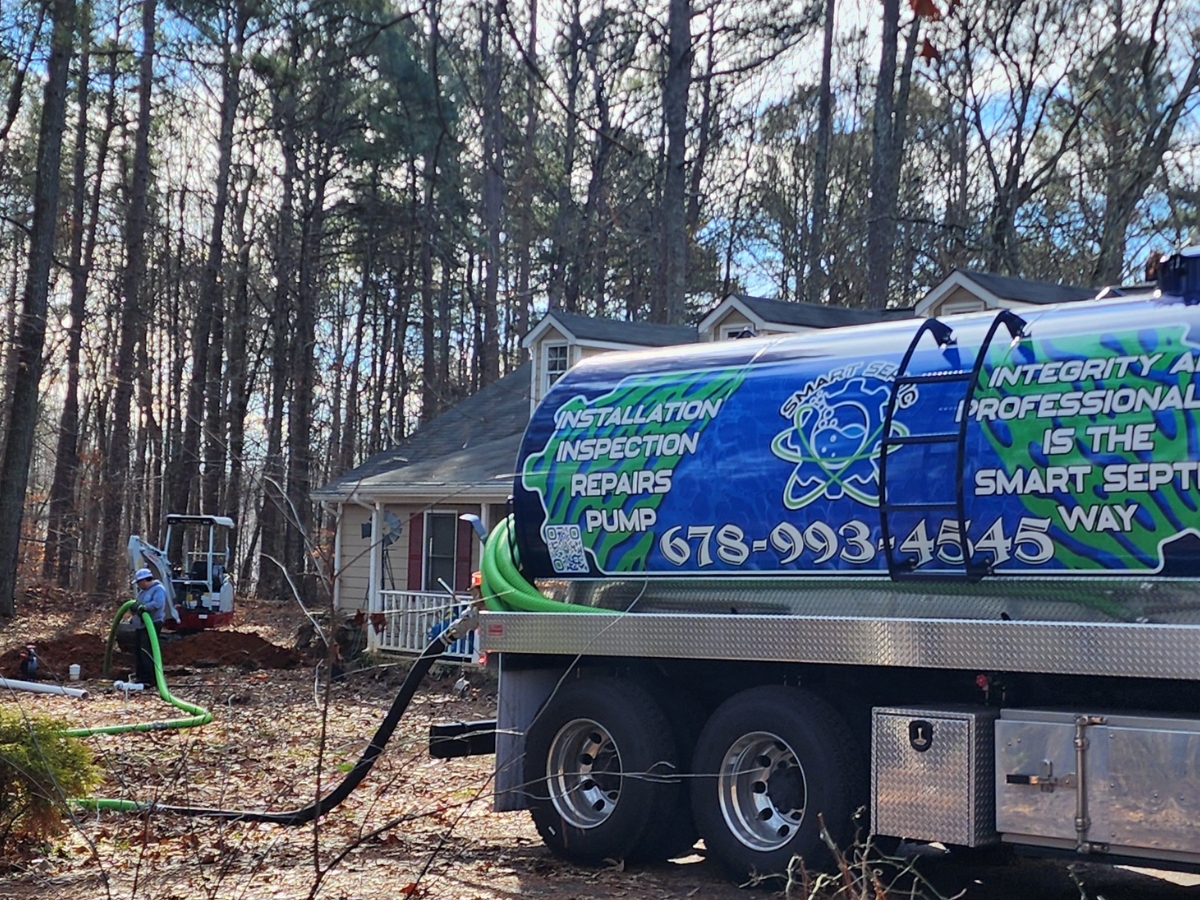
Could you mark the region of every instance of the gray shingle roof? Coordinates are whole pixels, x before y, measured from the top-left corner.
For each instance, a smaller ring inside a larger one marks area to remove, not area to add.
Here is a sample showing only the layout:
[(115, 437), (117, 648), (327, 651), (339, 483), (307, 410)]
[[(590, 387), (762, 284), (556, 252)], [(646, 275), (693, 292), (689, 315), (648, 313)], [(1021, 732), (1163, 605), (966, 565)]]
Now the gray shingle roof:
[(695, 327), (675, 326), (597, 318), (552, 309), (546, 317), (556, 320), (578, 339), (643, 346), (658, 347), (697, 342), (698, 337)]
[(508, 492), (520, 441), (530, 415), (530, 364), (526, 363), (496, 382), (485, 387), (427, 423), (394, 448), (381, 452), (313, 493), (315, 500), (346, 498), (357, 490), (366, 496), (393, 493), (421, 492), (448, 497), (472, 488), (487, 487)]
[(1098, 292), (1094, 288), (1037, 281), (963, 269), (956, 270), (981, 287), (1000, 298), (1034, 304), (1051, 304), (1094, 298)]
[(912, 317), (912, 310), (908, 308), (897, 310), (878, 310), (856, 309), (801, 302), (787, 302), (739, 294), (735, 297), (757, 316), (767, 322), (786, 325), (816, 328), (828, 328), (873, 323), (900, 317)]

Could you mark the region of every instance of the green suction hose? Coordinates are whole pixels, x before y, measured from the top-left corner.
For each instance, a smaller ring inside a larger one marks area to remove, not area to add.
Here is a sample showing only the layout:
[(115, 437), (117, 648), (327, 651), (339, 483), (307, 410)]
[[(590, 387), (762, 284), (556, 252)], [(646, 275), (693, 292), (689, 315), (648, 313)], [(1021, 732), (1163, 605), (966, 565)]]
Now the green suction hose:
[[(392, 706), (360, 760), (343, 781), (329, 794), (304, 808), (285, 812), (189, 807), (117, 799), (95, 798), (72, 800), (74, 805), (87, 809), (204, 817), (253, 822), (266, 822), (293, 826), (308, 823), (341, 803), (366, 775), (390, 738), (427, 670), (449, 645), (475, 626), (473, 615), (461, 619), (440, 635), (423, 652), (401, 686)], [(482, 561), (482, 600), (490, 611), (560, 612), (594, 613), (617, 615), (617, 611), (550, 600), (520, 573), (513, 533), (513, 521), (510, 515), (494, 529), (485, 544)], [(194, 720), (180, 720), (176, 723), (146, 723), (142, 725), (77, 730), (68, 734), (80, 735), (191, 726), (205, 723), (212, 717), (207, 712), (171, 697), (162, 678), (158, 642), (151, 630), (156, 676), (160, 694), (169, 703), (196, 714)], [(119, 618), (132, 605), (131, 601), (121, 607), (113, 627), (106, 659), (106, 672)]]
[(478, 625), (476, 610), (472, 608), (431, 641), (414, 663), (404, 680), (386, 715), (358, 761), (342, 781), (328, 793), (302, 808), (283, 812), (180, 806), (150, 802), (110, 799), (74, 800), (74, 804), (88, 809), (195, 817), (215, 818), (232, 821), (273, 823), (288, 826), (300, 826), (315, 820), (342, 803), (368, 774), (390, 740), (428, 670), (444, 653), (449, 646), (466, 635)]
[(485, 545), (481, 566), (483, 603), (489, 611), (563, 612), (611, 614), (616, 611), (552, 600), (546, 597), (521, 574), (518, 565), (517, 552), (513, 535), (513, 518), (510, 514), (494, 528)]
[[(188, 714), (183, 718), (129, 724), (72, 729), (63, 733), (69, 737), (85, 737), (98, 734), (119, 734), (133, 732), (144, 732), (190, 728), (206, 724), (213, 719), (209, 710), (174, 697), (167, 687), (163, 673), (160, 645), (150, 614), (143, 612), (142, 616), (149, 638), (153, 660), (156, 685), (159, 695), (163, 701)], [(136, 601), (130, 600), (122, 604), (114, 618), (106, 647), (103, 675), (108, 678), (111, 668), (112, 651), (120, 621), (128, 610), (135, 605)]]

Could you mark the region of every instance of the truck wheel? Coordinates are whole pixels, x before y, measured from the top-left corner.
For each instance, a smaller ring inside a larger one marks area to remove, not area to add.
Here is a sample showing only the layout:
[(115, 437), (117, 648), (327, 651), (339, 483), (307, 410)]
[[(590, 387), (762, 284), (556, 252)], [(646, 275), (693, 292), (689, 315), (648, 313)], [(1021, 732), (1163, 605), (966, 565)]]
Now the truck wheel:
[(646, 691), (627, 681), (610, 678), (595, 678), (565, 683), (536, 717), (527, 734), (523, 776), (529, 788), (532, 818), (545, 844), (557, 855), (574, 863), (593, 864), (609, 859), (642, 860), (643, 838), (655, 828), (658, 815), (678, 809), (682, 789), (674, 735), (663, 712)]
[(831, 836), (839, 845), (850, 836), (860, 780), (861, 761), (849, 728), (829, 704), (808, 691), (780, 686), (766, 686), (745, 691), (724, 702), (712, 715), (699, 738), (693, 764), (692, 802), (696, 822), (707, 848), (739, 883), (758, 877), (784, 876), (793, 857), (802, 857), (809, 869), (824, 867), (829, 861), (828, 849), (820, 837), (820, 814)]
[[(659, 862), (690, 854), (699, 836), (691, 809), (690, 792), (685, 783), (679, 792), (675, 808), (669, 811), (659, 811), (637, 852), (637, 861)], [(666, 685), (651, 678), (641, 682), (653, 697), (669, 722), (676, 744), (677, 758), (680, 762), (682, 775), (688, 775), (687, 766), (691, 759), (702, 727), (707, 716), (706, 710), (691, 693), (674, 685)]]

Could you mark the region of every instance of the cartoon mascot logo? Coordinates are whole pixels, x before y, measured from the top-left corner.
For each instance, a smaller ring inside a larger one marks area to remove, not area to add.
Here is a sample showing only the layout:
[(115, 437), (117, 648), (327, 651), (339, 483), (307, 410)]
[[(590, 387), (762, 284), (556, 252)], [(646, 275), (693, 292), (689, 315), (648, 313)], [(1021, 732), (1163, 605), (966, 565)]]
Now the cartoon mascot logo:
[[(822, 497), (834, 500), (847, 496), (870, 507), (878, 507), (878, 482), (882, 432), (896, 365), (877, 361), (864, 368), (857, 363), (818, 377), (793, 394), (780, 409), (780, 414), (791, 421), (790, 426), (776, 435), (771, 444), (773, 454), (795, 465), (784, 489), (783, 500), (786, 509), (799, 509)], [(917, 398), (916, 389), (906, 385), (896, 399), (898, 408), (908, 408)], [(893, 422), (894, 435), (907, 435), (907, 429), (898, 422)]]

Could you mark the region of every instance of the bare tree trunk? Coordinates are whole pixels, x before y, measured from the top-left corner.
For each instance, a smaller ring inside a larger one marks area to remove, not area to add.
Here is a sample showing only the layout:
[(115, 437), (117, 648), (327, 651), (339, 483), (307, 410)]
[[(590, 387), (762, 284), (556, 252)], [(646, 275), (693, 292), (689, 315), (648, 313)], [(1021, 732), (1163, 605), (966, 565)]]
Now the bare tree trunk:
[(293, 275), (293, 258), (294, 197), (297, 175), (296, 151), (290, 135), (283, 140), (284, 170), (283, 200), (279, 217), (275, 299), (271, 325), (272, 333), (270, 404), (267, 449), (263, 472), (262, 503), (258, 518), (260, 556), (258, 594), (268, 597), (280, 597), (286, 586), (279, 567), (283, 562), (286, 524), (285, 505), (285, 473), (283, 457), (283, 423), (285, 412), (290, 344), (288, 338), (292, 318), (291, 287)]
[(206, 388), (203, 435), (204, 455), (199, 508), (202, 513), (211, 513), (216, 509), (220, 499), (225, 470), (226, 432), (227, 426), (223, 418), (224, 406), (223, 352), (225, 344), (225, 305), (221, 302), (214, 307), (209, 351), (208, 382)]
[(702, 77), (700, 96), (701, 103), (698, 124), (695, 155), (689, 170), (685, 225), (689, 242), (693, 239), (699, 226), (703, 200), (702, 191), (708, 157), (717, 138), (719, 115), (720, 90), (714, 88), (717, 50), (716, 39), (718, 28), (716, 20), (717, 8), (715, 4), (709, 7), (706, 35), (705, 69)]
[(10, 275), (6, 295), (6, 305), (0, 354), (2, 365), (0, 369), (0, 387), (3, 391), (3, 396), (0, 400), (0, 454), (4, 449), (9, 429), (11, 389), (16, 377), (19, 318), (18, 319), (19, 298), (23, 289), (21, 278), (22, 264), (26, 257), (25, 238), (15, 234), (12, 243), (12, 256), (8, 263)]
[(519, 197), (516, 231), (516, 297), (512, 309), (512, 324), (511, 333), (518, 341), (514, 349), (518, 363), (524, 360), (526, 352), (519, 342), (529, 330), (532, 301), (531, 283), (532, 249), (534, 230), (533, 206), (536, 158), (536, 137), (539, 119), (538, 110), (536, 59), (538, 4), (536, 0), (529, 0), (529, 31), (526, 43), (527, 65), (525, 107), (524, 141), (518, 191)]
[(144, 333), (145, 321), (141, 298), (146, 262), (147, 195), (150, 178), (149, 139), (155, 44), (155, 27), (157, 0), (143, 0), (142, 17), (143, 46), (139, 79), (139, 107), (125, 236), (126, 260), (122, 278), (123, 307), (116, 365), (114, 372), (115, 390), (111, 410), (112, 432), (105, 462), (104, 482), (108, 499), (102, 513), (101, 546), (109, 551), (102, 554), (98, 568), (98, 587), (105, 591), (115, 588), (120, 558), (116, 550), (123, 544), (121, 535), (129, 461), (130, 423), (130, 403), (133, 395), (135, 347)]
[[(551, 236), (551, 257), (548, 280), (548, 305), (550, 309), (562, 308), (570, 253), (579, 251), (570, 249), (576, 237), (576, 220), (574, 203), (571, 191), (578, 137), (577, 104), (578, 90), (583, 71), (580, 56), (582, 52), (583, 34), (579, 0), (571, 0), (571, 16), (565, 45), (568, 49), (564, 133), (562, 153), (563, 167), (557, 187), (555, 219)], [(567, 305), (566, 310), (574, 312), (574, 307)]]
[(28, 48), (16, 62), (15, 69), (12, 73), (11, 87), (5, 110), (3, 121), (0, 121), (0, 141), (4, 140), (18, 117), (20, 106), (25, 95), (24, 84), (33, 60), (41, 42), (42, 31), (48, 4), (39, 4), (36, 25), (24, 36), (28, 43)]
[(75, 33), (75, 0), (54, 0), (51, 10), (53, 26), (37, 153), (38, 161), (35, 183), (33, 223), (30, 235), (30, 255), (24, 291), (17, 352), (20, 362), (12, 388), (11, 421), (0, 470), (0, 616), (14, 615), (16, 582), (25, 496), (32, 457), (38, 406), (38, 389), (42, 371), (49, 288), (58, 207), (62, 141), (66, 123), (67, 84)]
[(438, 291), (437, 332), (437, 347), (436, 356), (438, 363), (437, 383), (439, 387), (438, 396), (438, 412), (443, 411), (455, 403), (453, 383), (451, 379), (450, 350), (451, 324), (451, 267), (445, 256), (439, 255), (440, 274), (440, 287)]
[(828, 212), (829, 157), (832, 134), (832, 103), (831, 72), (836, 0), (825, 0), (821, 75), (818, 93), (818, 116), (812, 194), (811, 223), (805, 265), (807, 280), (801, 297), (809, 303), (820, 303), (824, 290), (824, 275), (822, 264), (825, 225)]
[(158, 359), (152, 364), (148, 344), (144, 340), (139, 343), (136, 368), (138, 385), (138, 405), (139, 409), (136, 448), (134, 458), (137, 463), (134, 480), (144, 486), (145, 496), (140, 497), (140, 510), (135, 506), (135, 513), (140, 511), (144, 528), (135, 518), (134, 523), (142, 534), (161, 535), (161, 516), (165, 486), (162, 480), (162, 460), (163, 434), (162, 427), (155, 414), (152, 372), (157, 370)]
[[(381, 347), (387, 348), (388, 352), (377, 354), (373, 362), (373, 371), (374, 381), (371, 406), (371, 419), (367, 444), (367, 454), (373, 454), (385, 448), (387, 442), (384, 436), (384, 422), (385, 396), (390, 358), (389, 354), (393, 344), (393, 317), (384, 303), (379, 303), (374, 313), (375, 331)], [(423, 342), (426, 335), (423, 318), (422, 330)], [(424, 290), (422, 290), (422, 305), (424, 310)], [(430, 329), (429, 338), (432, 347), (432, 333)], [(424, 249), (424, 242), (422, 238), (422, 260)]]
[[(423, 231), (420, 254), (422, 323), (422, 395), (421, 422), (428, 422), (444, 408), (444, 396), (448, 386), (442, 374), (446, 361), (439, 359), (438, 323), (435, 306), (434, 265), (434, 248), (437, 218), (435, 206), (437, 170), (444, 131), (426, 154), (422, 177), (424, 181), (421, 217)], [(429, 70), (437, 80), (440, 32), (438, 0), (429, 0), (429, 20), (430, 36), (427, 60)]]
[[(406, 362), (405, 340), (411, 321), (411, 302), (400, 303), (397, 313), (391, 347), (391, 377), (388, 389), (393, 427), (391, 436), (393, 443), (403, 439), (408, 434), (406, 414), (408, 394), (411, 388), (411, 378)], [(410, 254), (406, 259), (404, 268), (394, 274), (396, 296), (408, 298), (412, 296), (411, 270), (413, 261)]]
[(250, 176), (237, 197), (232, 221), (234, 246), (237, 253), (232, 301), (227, 332), (229, 364), (227, 374), (229, 389), (228, 411), (226, 416), (229, 438), (229, 476), (223, 500), (219, 507), (224, 514), (240, 518), (244, 465), (244, 444), (245, 424), (250, 392), (249, 366), (247, 358), (249, 319), (250, 243), (245, 230), (245, 221), (253, 177)]
[(438, 376), (433, 262), (434, 220), (432, 175), (427, 168), (424, 201), (421, 208), (425, 232), (421, 240), (420, 263), (421, 272), (422, 346), (422, 398), (421, 421), (426, 422), (436, 416), (441, 409), (441, 395), (443, 385)]
[[(43, 562), (43, 578), (56, 578), (60, 588), (69, 586), (78, 525), (75, 507), (75, 494), (78, 470), (80, 362), (88, 280), (91, 268), (91, 250), (94, 246), (97, 220), (94, 215), (89, 226), (84, 220), (88, 194), (86, 172), (88, 120), (89, 116), (91, 41), (91, 4), (86, 0), (79, 9), (80, 59), (77, 89), (77, 114), (72, 179), (73, 191), (69, 269), (71, 276), (70, 324), (67, 330), (67, 378), (56, 446), (54, 473), (50, 492), (46, 552)], [(96, 183), (97, 197), (101, 186), (105, 151), (101, 150)], [(86, 265), (84, 249), (85, 232), (90, 246)], [(108, 129), (102, 132), (102, 146), (107, 147)], [(110, 92), (110, 101), (116, 93)]]
[(300, 588), (306, 603), (313, 599), (313, 586), (308, 577), (311, 573), (311, 555), (308, 551), (313, 530), (312, 504), (309, 498), (312, 479), (312, 437), (315, 382), (315, 343), (316, 309), (321, 254), (324, 236), (325, 209), (324, 205), (329, 174), (329, 161), (327, 157), (314, 162), (315, 172), (311, 203), (306, 214), (298, 268), (298, 287), (295, 319), (289, 356), (292, 385), (291, 403), (288, 410), (287, 487), (288, 513), (285, 526), (284, 561), (291, 572), (301, 575)]
[(665, 279), (665, 307), (659, 320), (672, 324), (683, 324), (686, 315), (687, 258), (686, 201), (686, 170), (687, 109), (691, 73), (692, 53), (690, 28), (691, 0), (670, 0), (668, 19), (668, 61), (663, 91), (663, 109), (667, 140), (662, 207), (663, 233), (663, 259)]
[(505, 192), (503, 119), (501, 89), (503, 60), (500, 24), (504, 0), (497, 0), (496, 5), (480, 11), (480, 44), (484, 86), (483, 113), (483, 157), (482, 216), (486, 237), (485, 275), (483, 281), (483, 316), (481, 342), (479, 353), (480, 386), (492, 383), (499, 379), (499, 362), (498, 293), (501, 258), (501, 232)]
[(883, 0), (883, 20), (881, 40), (881, 55), (874, 105), (870, 194), (868, 204), (867, 277), (864, 305), (868, 308), (881, 309), (887, 306), (894, 229), (893, 211), (887, 202), (901, 161), (894, 142), (894, 100), (899, 21), (899, 0)]

